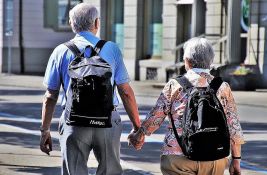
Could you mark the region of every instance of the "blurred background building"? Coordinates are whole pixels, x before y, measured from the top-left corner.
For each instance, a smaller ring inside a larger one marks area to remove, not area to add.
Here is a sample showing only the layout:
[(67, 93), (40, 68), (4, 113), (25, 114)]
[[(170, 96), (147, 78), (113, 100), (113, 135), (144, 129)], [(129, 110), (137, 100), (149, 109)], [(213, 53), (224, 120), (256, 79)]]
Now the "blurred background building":
[(169, 78), (183, 72), (182, 49), (184, 42), (193, 37), (205, 37), (211, 40), (216, 52), (214, 68), (216, 74), (223, 76), (232, 84), (238, 86), (246, 86), (256, 79), (260, 80), (257, 86), (267, 85), (267, 47), (266, 43), (267, 11), (267, 0), (261, 0), (22, 0), (0, 0), (0, 70), (4, 72), (24, 74), (43, 74), (50, 54), (57, 45), (68, 40), (74, 36), (68, 24), (68, 10), (79, 2), (88, 2), (94, 5), (101, 11), (101, 29), (99, 35), (104, 39), (116, 42), (122, 51), (128, 71), (132, 79), (141, 81), (148, 80), (158, 82), (165, 82)]

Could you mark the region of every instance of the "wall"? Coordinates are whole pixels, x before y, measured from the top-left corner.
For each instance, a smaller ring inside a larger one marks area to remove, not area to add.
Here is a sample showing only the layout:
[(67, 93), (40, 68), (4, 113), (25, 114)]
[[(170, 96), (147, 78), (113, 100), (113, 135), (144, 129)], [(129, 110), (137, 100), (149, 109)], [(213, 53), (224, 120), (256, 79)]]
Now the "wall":
[(28, 72), (39, 70), (42, 72), (45, 70), (47, 59), (48, 61), (48, 55), (53, 51), (51, 50), (61, 43), (70, 39), (75, 35), (71, 31), (67, 32), (56, 32), (50, 29), (43, 28), (43, 1), (39, 0), (38, 1), (34, 0), (23, 0), (23, 32), (25, 52), (25, 71)]
[(124, 49), (123, 53), (124, 57), (124, 60), (126, 67), (131, 79), (134, 80), (135, 78), (135, 70), (136, 62), (137, 56), (136, 58), (137, 40), (137, 0), (125, 0), (124, 3)]
[(0, 74), (2, 71), (2, 62), (3, 54), (2, 56), (3, 52), (2, 54), (3, 42), (3, 18), (4, 20), (3, 13), (3, 2), (1, 2), (0, 5)]
[[(25, 73), (42, 73), (45, 71), (46, 65), (50, 55), (55, 47), (61, 43), (71, 39), (74, 35), (71, 31), (67, 32), (63, 32), (53, 31), (53, 29), (43, 27), (43, 0), (23, 0), (23, 28), (22, 26), (23, 34), (24, 55), (25, 63)], [(19, 20), (19, 0), (14, 0), (14, 34), (12, 44), (12, 73), (20, 73), (20, 61), (19, 38)], [(4, 44), (3, 55), (6, 55), (7, 55), (7, 39), (8, 38), (4, 37)], [(6, 56), (3, 56), (3, 71), (7, 70), (7, 64)]]
[(177, 1), (175, 0), (163, 0), (163, 39), (162, 44), (163, 48), (162, 59), (168, 61), (172, 62), (173, 65), (174, 63), (175, 59), (175, 55), (176, 54), (172, 53), (172, 49), (175, 48), (176, 44), (176, 40), (177, 22), (177, 7), (173, 4)]
[(162, 42), (162, 52), (161, 56), (152, 56), (152, 59), (144, 60), (140, 61), (140, 81), (144, 81), (148, 79), (152, 79), (149, 81), (164, 82), (166, 81), (166, 68), (171, 65), (175, 64), (175, 52), (172, 52), (176, 45), (176, 41), (177, 21), (177, 8), (175, 4), (176, 0), (163, 0), (162, 21), (162, 40), (159, 42)]
[[(222, 36), (226, 35), (225, 26), (226, 19), (225, 16), (225, 11), (223, 6), (223, 14), (221, 13), (222, 3), (221, 5), (221, 0), (208, 0), (206, 4), (207, 5), (206, 18), (206, 29), (205, 33), (208, 35), (207, 38), (208, 39), (212, 42), (218, 41), (217, 40), (221, 37), (219, 36), (209, 36), (212, 35), (220, 35), (222, 30)], [(214, 45), (215, 55), (214, 64), (221, 64), (220, 61), (220, 44), (216, 44), (218, 45)], [(225, 46), (223, 43), (221, 47), (222, 51), (222, 62), (223, 64), (226, 60), (225, 53)], [(221, 24), (221, 18), (223, 21), (222, 26)]]
[[(3, 35), (3, 41), (2, 56), (3, 54), (2, 61), (2, 71), (7, 72), (8, 68), (8, 44), (9, 46), (8, 41), (10, 38), (11, 42), (11, 72), (20, 72), (20, 66), (18, 44), (19, 35), (18, 28), (19, 10), (19, 0), (14, 0), (13, 9), (13, 36), (9, 37), (5, 36), (4, 31), (5, 25), (3, 22), (3, 30), (1, 34)], [(2, 20), (4, 21), (4, 14)], [(3, 15), (4, 13), (5, 13), (3, 8)]]
[[(265, 87), (267, 87), (267, 44), (267, 10), (266, 12), (267, 6), (267, 1), (263, 0), (253, 0), (251, 6), (251, 24), (258, 24), (261, 28), (259, 31), (259, 35), (262, 39), (259, 44), (259, 65), (262, 72), (262, 76)], [(255, 37), (252, 37), (252, 42), (254, 42), (253, 46), (254, 45), (257, 45), (254, 43), (258, 41), (255, 40), (256, 35)], [(253, 35), (258, 34), (256, 30)]]

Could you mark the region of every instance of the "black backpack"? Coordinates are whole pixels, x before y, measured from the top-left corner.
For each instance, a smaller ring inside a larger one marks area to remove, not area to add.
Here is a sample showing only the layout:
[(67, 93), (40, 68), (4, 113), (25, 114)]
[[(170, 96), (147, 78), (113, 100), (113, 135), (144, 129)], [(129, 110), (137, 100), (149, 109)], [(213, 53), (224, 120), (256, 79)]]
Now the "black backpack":
[(106, 42), (107, 41), (101, 40), (96, 44), (95, 49), (91, 46), (87, 46), (86, 48), (91, 48), (92, 51), (90, 57), (85, 57), (83, 52), (82, 54), (75, 44), (71, 41), (64, 44), (74, 53), (75, 57), (70, 63), (68, 69), (68, 74), (71, 78), (70, 82), (70, 86), (67, 92), (67, 100), (65, 109), (67, 117), (66, 118), (66, 123), (69, 125), (91, 127), (101, 128), (105, 128), (112, 127), (111, 122), (111, 114), (114, 108), (113, 103), (113, 87), (111, 83), (112, 70), (110, 65), (103, 59), (99, 56), (99, 52)]
[(216, 95), (216, 93), (222, 83), (222, 79), (219, 77), (214, 78), (211, 82), (208, 87), (194, 87), (185, 76), (181, 76), (176, 79), (183, 88), (188, 95), (188, 99), (182, 120), (182, 134), (179, 136), (175, 127), (174, 121), (172, 117), (170, 117), (174, 133), (177, 140), (182, 150), (184, 155), (190, 159), (196, 161), (211, 161), (220, 159), (226, 157), (230, 154), (230, 136), (226, 117), (222, 106)]

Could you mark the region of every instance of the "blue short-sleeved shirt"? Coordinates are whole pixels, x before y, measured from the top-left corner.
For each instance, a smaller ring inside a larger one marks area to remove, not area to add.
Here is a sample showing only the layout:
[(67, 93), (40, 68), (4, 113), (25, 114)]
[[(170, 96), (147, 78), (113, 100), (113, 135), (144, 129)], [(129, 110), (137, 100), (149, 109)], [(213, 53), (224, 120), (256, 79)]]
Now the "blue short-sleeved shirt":
[[(49, 89), (54, 90), (60, 90), (62, 84), (64, 91), (67, 92), (69, 86), (70, 78), (67, 72), (68, 66), (70, 62), (75, 58), (73, 54), (63, 43), (55, 48), (49, 59), (47, 66), (43, 84)], [(130, 79), (125, 66), (123, 60), (121, 52), (116, 44), (112, 42), (108, 41), (103, 47), (98, 55), (111, 65), (112, 71), (111, 83), (117, 85), (125, 83), (129, 83)], [(100, 39), (94, 35), (90, 32), (85, 31), (77, 34), (72, 40), (82, 53), (86, 46), (90, 45), (94, 47)], [(114, 105), (117, 106), (119, 102), (115, 90), (114, 93)], [(85, 52), (85, 56), (90, 56), (91, 50), (86, 48)], [(66, 101), (65, 97), (65, 93), (64, 94), (61, 104), (64, 106)]]

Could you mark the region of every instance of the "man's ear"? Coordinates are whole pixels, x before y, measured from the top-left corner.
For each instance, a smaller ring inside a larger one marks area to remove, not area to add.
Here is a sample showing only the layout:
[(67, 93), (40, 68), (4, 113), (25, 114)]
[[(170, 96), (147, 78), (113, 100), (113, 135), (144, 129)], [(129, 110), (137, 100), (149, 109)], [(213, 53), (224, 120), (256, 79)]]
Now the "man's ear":
[(99, 29), (100, 23), (99, 18), (96, 18), (95, 23), (95, 28), (96, 30)]

